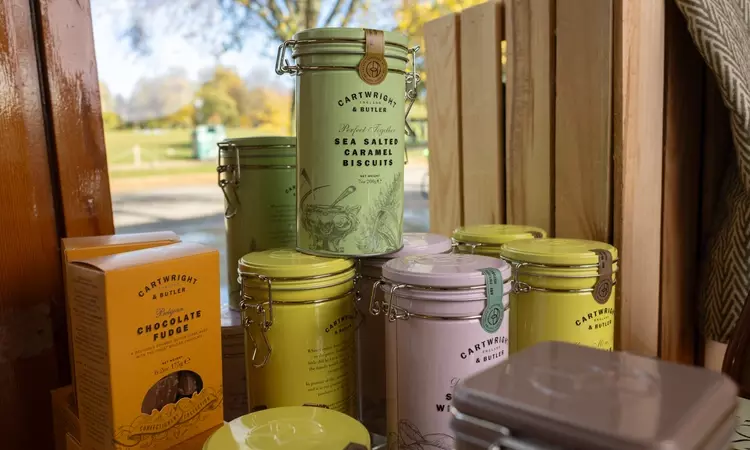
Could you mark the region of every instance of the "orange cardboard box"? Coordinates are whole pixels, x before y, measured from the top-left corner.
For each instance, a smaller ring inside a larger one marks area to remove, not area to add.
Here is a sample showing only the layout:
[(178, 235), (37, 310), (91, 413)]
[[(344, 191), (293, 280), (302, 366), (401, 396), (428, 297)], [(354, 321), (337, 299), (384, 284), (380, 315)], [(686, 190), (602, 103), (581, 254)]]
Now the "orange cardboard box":
[(193, 243), (176, 244), (67, 263), (67, 278), (75, 358), (81, 449), (86, 450), (121, 450), (133, 448), (163, 450), (173, 447), (223, 423), (223, 388), (222, 384), (219, 253), (215, 250)]
[[(72, 386), (69, 385), (52, 391), (53, 403), (55, 438), (55, 450), (81, 450), (80, 437), (80, 427), (75, 404), (73, 402), (72, 391)], [(169, 450), (202, 450), (203, 446), (208, 439), (215, 431), (219, 429), (222, 425), (217, 426), (186, 441), (180, 443)]]
[[(61, 246), (63, 274), (65, 280), (65, 272), (67, 263), (92, 258), (171, 244), (181, 241), (174, 232), (166, 231), (164, 232), (154, 232), (83, 237), (67, 238), (61, 239)], [(66, 311), (68, 331), (68, 341), (71, 372), (71, 380), (73, 387), (73, 398), (75, 403), (75, 368), (70, 318), (69, 302), (66, 300)]]

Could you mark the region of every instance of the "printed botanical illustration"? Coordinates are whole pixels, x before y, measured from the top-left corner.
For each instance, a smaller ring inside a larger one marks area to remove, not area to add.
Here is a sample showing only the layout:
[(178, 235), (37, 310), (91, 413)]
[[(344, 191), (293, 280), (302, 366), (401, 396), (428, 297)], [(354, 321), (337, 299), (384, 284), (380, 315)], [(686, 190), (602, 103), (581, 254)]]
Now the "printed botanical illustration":
[(451, 436), (446, 434), (440, 433), (423, 434), (415, 425), (407, 420), (401, 420), (399, 423), (398, 435), (391, 433), (389, 450), (453, 450), (455, 443), (455, 439)]
[(306, 202), (309, 196), (318, 190), (330, 187), (330, 184), (313, 188), (307, 172), (303, 169), (300, 174), (310, 188), (300, 199), (299, 212), (303, 229), (310, 235), (309, 249), (335, 253), (342, 253), (345, 249), (340, 245), (343, 240), (357, 230), (359, 222), (360, 205), (349, 206), (339, 205), (341, 201), (356, 191), (356, 187), (352, 185), (343, 190), (337, 198), (330, 204), (307, 204)]
[(372, 201), (362, 222), (363, 228), (360, 232), (356, 245), (363, 254), (372, 254), (395, 250), (400, 247), (400, 232), (402, 228), (403, 216), (402, 212), (403, 198), (403, 171), (395, 174), (391, 182), (382, 188), (377, 198)]

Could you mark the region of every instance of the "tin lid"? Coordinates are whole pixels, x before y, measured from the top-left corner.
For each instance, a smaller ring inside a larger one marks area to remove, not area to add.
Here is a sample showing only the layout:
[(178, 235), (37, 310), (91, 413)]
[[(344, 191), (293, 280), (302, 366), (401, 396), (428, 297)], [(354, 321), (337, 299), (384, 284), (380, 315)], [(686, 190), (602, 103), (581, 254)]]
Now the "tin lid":
[(300, 253), (293, 249), (272, 249), (263, 251), (248, 253), (241, 258), (237, 267), (240, 273), (261, 275), (273, 278), (298, 278), (323, 276), (338, 273), (352, 268), (354, 264), (352, 260), (341, 258), (326, 258)]
[(531, 226), (506, 224), (487, 224), (483, 225), (474, 225), (457, 228), (453, 233), (453, 239), (461, 243), (491, 244), (500, 245), (511, 241), (523, 239), (542, 238), (547, 237), (546, 231), (541, 228)]
[(451, 426), (457, 432), (473, 435), (477, 430), (487, 436), (487, 422), (507, 429), (520, 440), (529, 437), (551, 444), (565, 442), (565, 448), (658, 449), (702, 449), (714, 431), (732, 418), (735, 405), (736, 385), (725, 375), (701, 368), (682, 365), (620, 352), (611, 352), (560, 342), (544, 342), (519, 352), (500, 364), (464, 380), (455, 388), (453, 397), (454, 419)]
[(391, 259), (399, 257), (421, 255), (440, 254), (449, 252), (452, 248), (452, 243), (449, 238), (438, 234), (417, 232), (408, 232), (403, 234), (403, 245), (402, 249), (387, 255), (362, 259), (362, 264), (370, 266), (379, 266)]
[(342, 413), (329, 409), (305, 406), (293, 406), (268, 409), (245, 415), (233, 420), (216, 431), (205, 443), (203, 450), (366, 450), (370, 450), (370, 438), (367, 429), (354, 419)]
[(395, 283), (432, 287), (465, 287), (480, 286), (485, 284), (484, 274), (480, 270), (486, 268), (495, 268), (500, 270), (504, 279), (510, 278), (510, 267), (508, 263), (499, 259), (481, 255), (465, 254), (438, 254), (436, 255), (422, 255), (402, 257), (390, 260), (383, 267), (383, 277)]
[[(304, 40), (319, 40), (332, 39), (361, 40), (364, 44), (365, 38), (365, 33), (363, 28), (344, 27), (323, 27), (321, 28), (314, 28), (301, 31), (294, 35), (293, 40), (299, 41)], [(401, 46), (406, 47), (408, 43), (408, 38), (404, 34), (393, 31), (383, 31), (386, 44), (395, 44)]]
[(244, 147), (254, 147), (265, 148), (279, 146), (296, 146), (296, 137), (292, 136), (254, 136), (250, 137), (229, 138), (219, 142), (218, 146), (226, 146), (232, 144), (238, 147), (241, 152)]
[(503, 258), (513, 261), (540, 264), (559, 265), (563, 266), (570, 265), (586, 265), (599, 263), (596, 250), (606, 250), (611, 254), (613, 260), (617, 260), (617, 249), (611, 245), (602, 242), (585, 240), (552, 238), (544, 238), (542, 239), (528, 239), (509, 242), (500, 247), (500, 254)]

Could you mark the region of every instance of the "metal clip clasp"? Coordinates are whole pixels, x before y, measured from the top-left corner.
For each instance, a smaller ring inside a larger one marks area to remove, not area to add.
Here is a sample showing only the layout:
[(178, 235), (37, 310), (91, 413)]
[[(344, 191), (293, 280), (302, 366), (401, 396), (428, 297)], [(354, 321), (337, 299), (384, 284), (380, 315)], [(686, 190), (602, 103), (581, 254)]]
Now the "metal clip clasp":
[[(418, 45), (409, 49), (407, 53), (411, 55), (412, 61), (412, 72), (407, 72), (405, 76), (406, 89), (405, 92), (405, 98), (408, 102), (405, 115), (405, 124), (406, 134), (410, 136), (414, 135), (414, 131), (409, 124), (408, 117), (415, 102), (418, 96), (418, 87), (420, 80), (420, 76), (417, 70), (416, 62), (417, 54), (420, 48)], [(405, 149), (404, 154), (406, 165), (409, 161), (408, 154), (408, 150)]]
[[(250, 337), (253, 347), (251, 362), (255, 368), (262, 368), (267, 364), (270, 358), (272, 351), (268, 338), (267, 333), (273, 324), (273, 314), (272, 283), (270, 278), (257, 274), (241, 274), (239, 278), (240, 288), (240, 307), (242, 324), (247, 329), (246, 333)], [(244, 278), (250, 276), (255, 277), (267, 284), (268, 294), (268, 307), (266, 308), (264, 303), (259, 303), (250, 302), (246, 301), (254, 299), (244, 293)], [(261, 334), (266, 351), (263, 361), (258, 364), (256, 361), (259, 348), (258, 343), (253, 333), (252, 324), (257, 324)], [(250, 317), (252, 313), (257, 314), (259, 317), (257, 321)]]
[(397, 290), (406, 286), (402, 284), (396, 285), (391, 285), (389, 292), (389, 296), (386, 308), (386, 312), (388, 313), (388, 322), (394, 322), (399, 319), (408, 320), (409, 318), (409, 312), (403, 308), (402, 308), (392, 303), (395, 296)]
[[(226, 206), (224, 215), (226, 219), (230, 219), (236, 215), (240, 201), (239, 197), (235, 189), (240, 185), (240, 167), (239, 148), (231, 142), (227, 145), (234, 150), (235, 155), (235, 164), (231, 164), (225, 165), (221, 164), (221, 148), (217, 154), (217, 182), (222, 191), (226, 201)], [(236, 203), (234, 206), (227, 190), (231, 185)], [(222, 173), (227, 173), (227, 177), (222, 177)]]
[(369, 310), (371, 314), (377, 316), (382, 312), (388, 315), (388, 321), (393, 322), (399, 319), (407, 320), (409, 317), (409, 313), (405, 309), (393, 304), (393, 299), (397, 290), (406, 286), (404, 285), (391, 285), (388, 293), (389, 297), (386, 305), (381, 304), (379, 301), (375, 300), (377, 290), (385, 283), (381, 280), (374, 282), (370, 299)]
[(519, 262), (515, 262), (511, 264), (512, 272), (512, 277), (513, 285), (510, 292), (517, 293), (527, 293), (531, 291), (531, 286), (526, 283), (519, 281), (519, 273), (521, 268), (527, 265), (527, 263)]
[(359, 308), (359, 304), (361, 301), (361, 284), (362, 280), (361, 269), (361, 261), (359, 258), (357, 261), (357, 267), (354, 278), (353, 282), (354, 286), (354, 292), (353, 299), (355, 319), (356, 319), (355, 330), (358, 330), (364, 323), (366, 319), (366, 315), (361, 313)]
[(287, 40), (282, 43), (279, 47), (277, 53), (275, 64), (275, 70), (278, 75), (282, 75), (287, 73), (292, 74), (298, 72), (298, 67), (294, 65), (290, 65), (288, 60), (286, 58), (286, 53), (288, 48), (296, 44), (298, 42), (294, 40)]

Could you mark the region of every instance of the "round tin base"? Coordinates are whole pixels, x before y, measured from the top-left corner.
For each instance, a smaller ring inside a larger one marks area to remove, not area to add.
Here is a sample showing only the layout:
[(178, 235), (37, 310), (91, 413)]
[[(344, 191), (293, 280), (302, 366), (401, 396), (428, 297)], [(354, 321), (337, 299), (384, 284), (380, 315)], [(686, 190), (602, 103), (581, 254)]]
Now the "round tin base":
[(394, 253), (403, 249), (403, 245), (395, 250), (384, 253), (362, 254), (349, 254), (329, 252), (324, 252), (311, 250), (299, 247), (296, 247), (296, 251), (305, 254), (329, 258), (364, 258), (385, 256)]

